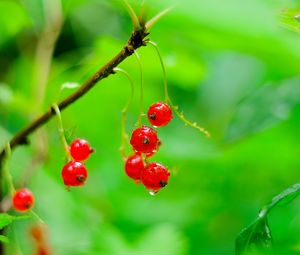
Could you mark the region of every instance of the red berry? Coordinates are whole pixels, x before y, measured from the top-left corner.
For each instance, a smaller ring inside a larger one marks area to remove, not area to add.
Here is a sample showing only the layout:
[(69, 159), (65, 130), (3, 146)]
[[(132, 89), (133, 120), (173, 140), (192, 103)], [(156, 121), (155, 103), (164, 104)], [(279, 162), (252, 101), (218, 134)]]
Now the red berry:
[(158, 137), (157, 136), (157, 132), (153, 129), (147, 126), (143, 126), (140, 128), (138, 128), (133, 131), (130, 142), (133, 147), (134, 150), (138, 152), (145, 153), (150, 153), (156, 151), (158, 147), (159, 141)]
[(35, 199), (32, 193), (29, 189), (23, 188), (16, 191), (13, 197), (12, 203), (15, 210), (21, 212), (25, 212), (29, 210), (33, 207)]
[(153, 156), (158, 150), (161, 145), (161, 141), (159, 138), (158, 141), (157, 145), (156, 150), (153, 151), (145, 154), (146, 158), (149, 158)]
[(131, 178), (135, 180), (140, 180), (140, 176), (142, 171), (144, 168), (144, 164), (142, 156), (138, 154), (134, 154), (136, 155), (131, 156), (126, 160), (125, 167), (125, 171), (127, 175)]
[(37, 225), (36, 225), (32, 227), (30, 231), (31, 235), (35, 241), (40, 242), (44, 241), (43, 240), (43, 230), (41, 226)]
[(151, 105), (148, 110), (148, 117), (149, 121), (154, 127), (158, 127), (167, 125), (173, 117), (171, 108), (170, 107), (168, 104), (160, 102), (159, 102)]
[(141, 174), (141, 180), (144, 185), (147, 189), (152, 190), (156, 192), (158, 191), (162, 188), (167, 185), (170, 174), (166, 167), (158, 163), (152, 162), (150, 163), (149, 163)]
[(87, 170), (84, 164), (80, 162), (74, 161), (70, 161), (63, 167), (62, 172), (62, 177), (65, 185), (68, 186), (80, 186), (84, 184), (86, 180), (88, 175)]
[(36, 255), (49, 255), (50, 253), (46, 247), (43, 247), (43, 245), (39, 245), (38, 248)]
[(91, 148), (89, 144), (86, 140), (82, 139), (76, 139), (71, 143), (70, 148), (70, 153), (72, 157), (75, 161), (83, 161), (89, 158), (90, 155), (93, 150)]

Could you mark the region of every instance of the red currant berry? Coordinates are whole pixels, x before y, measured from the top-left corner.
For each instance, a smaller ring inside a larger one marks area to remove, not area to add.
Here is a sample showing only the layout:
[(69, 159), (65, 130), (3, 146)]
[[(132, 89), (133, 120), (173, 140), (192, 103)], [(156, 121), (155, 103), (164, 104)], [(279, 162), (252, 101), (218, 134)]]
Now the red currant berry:
[(173, 117), (171, 108), (170, 107), (168, 104), (160, 102), (156, 103), (155, 103), (150, 106), (147, 113), (149, 121), (154, 127), (158, 127), (167, 125)]
[(87, 178), (88, 175), (87, 170), (84, 164), (80, 162), (74, 161), (70, 161), (63, 167), (62, 172), (62, 177), (65, 185), (68, 186), (82, 186), (85, 182)]
[(23, 188), (16, 191), (13, 197), (12, 203), (15, 210), (21, 212), (26, 212), (32, 208), (34, 204), (35, 199), (32, 193), (29, 189)]
[(161, 141), (159, 138), (158, 141), (156, 149), (153, 151), (145, 154), (146, 158), (149, 158), (153, 156), (158, 150), (161, 145)]
[(140, 128), (138, 128), (133, 131), (130, 142), (133, 147), (134, 150), (138, 152), (145, 153), (150, 153), (157, 150), (159, 140), (157, 136), (157, 132), (153, 129), (147, 126), (143, 126)]
[(93, 151), (87, 141), (83, 139), (76, 139), (71, 143), (70, 148), (70, 153), (73, 159), (77, 161), (83, 161), (89, 158), (90, 155)]
[(140, 154), (136, 154), (132, 156), (131, 156), (126, 160), (125, 167), (125, 171), (127, 175), (131, 178), (135, 180), (140, 180), (140, 176), (142, 171), (144, 168), (144, 164), (142, 156)]
[(30, 233), (34, 240), (38, 242), (42, 242), (43, 240), (43, 230), (41, 226), (37, 225), (36, 225), (32, 227), (30, 231)]
[(142, 172), (141, 175), (141, 180), (144, 185), (147, 189), (152, 190), (156, 192), (160, 190), (162, 188), (167, 185), (170, 174), (166, 167), (158, 163), (152, 162), (150, 162)]

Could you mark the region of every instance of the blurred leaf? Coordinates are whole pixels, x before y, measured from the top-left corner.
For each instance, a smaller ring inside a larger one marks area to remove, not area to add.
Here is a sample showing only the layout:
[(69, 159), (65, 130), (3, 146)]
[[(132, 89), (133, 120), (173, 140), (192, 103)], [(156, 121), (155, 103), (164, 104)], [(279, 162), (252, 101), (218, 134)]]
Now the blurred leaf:
[(294, 78), (294, 79), (283, 81), (276, 86), (272, 84), (266, 85), (255, 91), (243, 101), (240, 104), (231, 122), (228, 127), (227, 132), (225, 136), (225, 140), (230, 141), (236, 140), (248, 135), (261, 131), (289, 118), (290, 114), (294, 107), (298, 106), (300, 103), (300, 85), (299, 87), (300, 78)]
[(19, 4), (15, 2), (6, 0), (2, 0), (1, 2), (0, 0), (0, 13), (1, 11), (0, 20), (0, 45), (4, 42), (10, 37), (14, 36), (23, 29), (29, 24), (29, 20), (28, 19), (27, 14), (20, 4)]
[(294, 9), (285, 9), (280, 16), (280, 20), (283, 26), (290, 30), (294, 31), (299, 33), (300, 31), (300, 9), (298, 8)]
[(1, 229), (13, 222), (13, 221), (15, 218), (15, 217), (5, 213), (1, 214), (0, 215), (0, 229)]
[(0, 235), (0, 242), (9, 243), (9, 239), (5, 236), (4, 235)]
[(184, 237), (174, 226), (170, 225), (160, 225), (155, 227), (154, 227), (148, 231), (142, 236), (138, 246), (139, 253), (137, 254), (150, 255), (154, 254), (161, 255), (179, 255), (186, 254), (187, 247), (186, 242)]
[(7, 84), (0, 83), (0, 106), (1, 104), (4, 105), (8, 104), (12, 101), (13, 97), (13, 93), (9, 86), (5, 85)]
[(236, 240), (236, 255), (240, 255), (245, 254), (252, 251), (251, 249), (257, 250), (265, 249), (263, 250), (268, 250), (272, 248), (273, 241), (270, 229), (268, 225), (267, 218), (258, 218), (256, 221), (246, 228), (241, 232)]
[(236, 240), (236, 255), (240, 255), (245, 254), (250, 250), (248, 249), (256, 248), (260, 249), (267, 250), (271, 249), (273, 241), (271, 231), (268, 225), (267, 218), (272, 209), (279, 205), (283, 205), (288, 203), (297, 197), (300, 193), (300, 183), (298, 183), (288, 188), (273, 198), (271, 202), (263, 207), (260, 211), (257, 219), (251, 224), (243, 230), (241, 232), (238, 236)]

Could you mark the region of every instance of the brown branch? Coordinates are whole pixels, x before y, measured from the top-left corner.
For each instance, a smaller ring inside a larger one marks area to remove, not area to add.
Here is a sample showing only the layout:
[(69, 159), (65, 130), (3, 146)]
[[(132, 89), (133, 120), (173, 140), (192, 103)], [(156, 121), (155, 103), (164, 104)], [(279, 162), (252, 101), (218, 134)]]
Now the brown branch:
[[(117, 66), (128, 57), (133, 54), (134, 50), (142, 46), (146, 45), (145, 41), (145, 37), (149, 34), (145, 29), (141, 29), (132, 33), (127, 43), (119, 53), (112, 59), (106, 64), (102, 67), (92, 76), (85, 82), (80, 86), (78, 90), (63, 100), (58, 103), (58, 106), (61, 111), (63, 110), (76, 101), (85, 94), (96, 85), (96, 83), (113, 73), (113, 69)], [(52, 118), (56, 114), (50, 106), (48, 111), (43, 114), (26, 127), (18, 132), (10, 141), (10, 146), (12, 150), (16, 147), (20, 145), (28, 143), (28, 136), (42, 126)], [(5, 155), (5, 150), (3, 149), (0, 154), (0, 166), (3, 159)]]
[[(145, 37), (149, 34), (144, 27), (141, 30), (133, 31), (127, 43), (119, 53), (112, 59), (102, 67), (92, 76), (85, 82), (72, 94), (63, 100), (57, 103), (58, 106), (61, 111), (63, 110), (76, 101), (80, 98), (96, 85), (96, 83), (105, 78), (111, 74), (115, 72), (112, 70), (128, 57), (132, 55), (136, 49), (142, 46), (146, 46)], [(19, 131), (9, 142), (11, 149), (12, 150), (18, 146), (24, 144), (28, 144), (28, 136), (45, 124), (55, 115), (55, 111), (50, 106), (48, 111), (47, 111), (36, 119), (26, 127)], [(2, 167), (5, 156), (5, 150), (4, 147), (0, 153), (0, 182), (2, 181)], [(2, 182), (0, 183), (0, 203), (3, 198)], [(0, 241), (0, 255), (4, 254), (4, 248), (2, 243)], [(0, 236), (6, 230), (2, 229), (0, 231)], [(0, 213), (2, 212), (1, 203), (0, 205)]]

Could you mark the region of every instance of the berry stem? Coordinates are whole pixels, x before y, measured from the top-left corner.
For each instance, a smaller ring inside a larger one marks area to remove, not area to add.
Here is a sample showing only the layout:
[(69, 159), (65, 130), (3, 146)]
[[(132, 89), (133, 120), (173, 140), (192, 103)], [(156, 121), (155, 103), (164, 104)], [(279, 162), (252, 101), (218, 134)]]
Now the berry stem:
[(15, 192), (15, 188), (13, 184), (13, 179), (11, 174), (9, 170), (9, 162), (11, 155), (11, 150), (10, 145), (8, 142), (5, 147), (5, 155), (6, 155), (3, 166), (3, 170), (4, 176), (6, 179), (8, 187), (8, 190), (11, 196), (13, 196)]
[(165, 101), (167, 103), (171, 106), (173, 110), (179, 118), (181, 120), (187, 125), (198, 130), (204, 134), (205, 136), (209, 138), (210, 137), (210, 133), (204, 128), (200, 126), (195, 122), (192, 122), (185, 117), (183, 113), (179, 111), (178, 106), (174, 105), (169, 95), (168, 90), (168, 84), (165, 66), (161, 55), (158, 47), (156, 43), (151, 41), (148, 41), (146, 42), (153, 46), (157, 53), (161, 66), (163, 74), (164, 85)]
[(140, 72), (141, 83), (140, 84), (140, 112), (138, 118), (138, 126), (141, 127), (142, 125), (142, 116), (144, 115), (143, 110), (143, 105), (144, 89), (144, 80), (143, 69), (139, 54), (135, 51), (134, 50), (134, 54), (137, 60), (139, 66)]
[(133, 25), (135, 31), (141, 28), (139, 20), (135, 12), (132, 7), (128, 2), (127, 0), (122, 0), (123, 3), (126, 8), (126, 10), (127, 10), (130, 17), (132, 21)]
[(34, 218), (39, 222), (44, 225), (45, 225), (45, 223), (39, 216), (39, 215), (32, 210), (30, 210), (30, 213), (33, 217)]
[(125, 70), (118, 68), (117, 68), (112, 69), (116, 72), (119, 72), (125, 75), (129, 81), (131, 89), (131, 92), (127, 102), (123, 108), (122, 110), (121, 121), (121, 145), (120, 150), (122, 158), (125, 162), (126, 158), (126, 152), (125, 147), (126, 149), (126, 143), (128, 139), (128, 136), (126, 130), (127, 112), (132, 100), (134, 93), (134, 82), (132, 78), (130, 76)]
[(66, 155), (66, 156), (69, 162), (71, 159), (70, 153), (69, 151), (69, 147), (65, 137), (65, 133), (64, 131), (62, 119), (60, 110), (57, 104), (55, 102), (52, 106), (52, 108), (55, 112), (57, 116), (58, 124), (58, 129), (62, 143), (63, 144)]
[(153, 46), (156, 51), (157, 55), (158, 55), (162, 70), (163, 74), (164, 88), (165, 97), (165, 101), (166, 103), (170, 101), (170, 99), (168, 91), (168, 83), (166, 71), (164, 63), (161, 55), (157, 45), (155, 42), (149, 41), (148, 42), (149, 44)]

